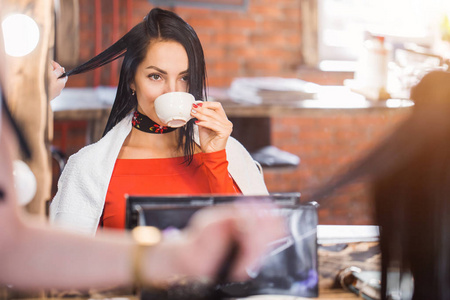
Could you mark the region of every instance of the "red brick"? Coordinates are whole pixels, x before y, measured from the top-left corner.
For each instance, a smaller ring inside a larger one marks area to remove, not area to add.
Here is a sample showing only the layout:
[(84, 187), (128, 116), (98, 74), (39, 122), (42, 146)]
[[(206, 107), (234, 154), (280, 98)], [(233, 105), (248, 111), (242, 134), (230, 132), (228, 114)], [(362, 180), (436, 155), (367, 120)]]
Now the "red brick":
[(280, 35), (270, 35), (263, 33), (261, 34), (252, 34), (250, 37), (250, 42), (252, 45), (259, 46), (263, 45), (262, 46), (271, 48), (277, 45), (283, 45), (284, 43), (284, 37)]
[[(251, 6), (255, 6), (270, 5), (268, 6), (278, 5), (279, 1), (278, 0), (275, 4), (273, 0), (253, 0), (251, 1), (250, 2), (250, 8)], [(293, 0), (288, 0), (291, 1)]]
[(305, 143), (308, 142), (314, 142), (318, 140), (317, 137), (317, 132), (313, 131), (305, 130), (300, 130), (299, 134), (298, 135), (299, 140)]
[(218, 87), (229, 87), (232, 81), (233, 77), (231, 76), (210, 76), (208, 72), (208, 84), (209, 86)]
[(254, 45), (243, 44), (245, 45), (238, 45), (234, 47), (232, 47), (229, 51), (229, 55), (230, 57), (234, 57), (238, 59), (243, 59), (259, 57), (260, 56), (259, 51), (260, 53), (260, 49), (257, 47), (252, 46)]
[(299, 33), (299, 31), (292, 31), (294, 32), (285, 35), (283, 40), (285, 45), (288, 46), (289, 46), (295, 49), (301, 49), (301, 36)]
[(226, 53), (224, 49), (225, 48), (219, 47), (214, 47), (216, 48), (212, 48), (204, 49), (205, 58), (208, 64), (212, 63), (214, 61), (220, 60), (224, 60), (225, 54)]
[(300, 4), (296, 3), (293, 4), (295, 5), (287, 5), (283, 7), (283, 14), (286, 19), (299, 22), (302, 18)]
[(297, 143), (295, 136), (297, 136), (291, 132), (285, 131), (279, 131), (274, 135), (278, 141), (281, 141), (278, 143), (293, 143), (291, 142)]
[(222, 19), (218, 19), (211, 15), (206, 15), (205, 17), (201, 17), (193, 18), (188, 22), (196, 31), (199, 30), (203, 30), (208, 29), (206, 30), (212, 31), (210, 30), (217, 31), (224, 30), (225, 28), (226, 21)]
[(283, 18), (284, 15), (282, 10), (276, 5), (271, 4), (273, 5), (251, 5), (249, 8), (249, 12), (250, 14), (263, 17), (265, 19), (279, 19)]
[(224, 33), (220, 32), (214, 37), (212, 42), (221, 45), (240, 45), (245, 44), (248, 42), (248, 38), (247, 34), (235, 32), (237, 33)]
[(203, 48), (210, 46), (208, 45), (213, 45), (212, 40), (212, 36), (214, 35), (210, 32), (206, 31), (196, 31), (197, 35), (201, 43)]
[(274, 72), (279, 71), (280, 67), (279, 63), (274, 62), (270, 60), (265, 60), (267, 61), (250, 61), (245, 63), (245, 68), (248, 70), (252, 70), (268, 72), (268, 76), (271, 72), (273, 74)]
[(217, 71), (215, 72), (236, 72), (239, 70), (240, 66), (240, 64), (234, 60), (230, 61), (231, 60), (221, 60), (211, 64), (210, 67), (211, 67)]
[(282, 47), (278, 47), (268, 48), (268, 47), (260, 50), (259, 53), (262, 57), (266, 57), (278, 60), (279, 61), (284, 61), (293, 57), (292, 52)]
[(271, 21), (264, 20), (260, 29), (264, 32), (268, 32), (273, 34), (274, 35), (279, 35), (284, 32), (297, 32), (301, 34), (300, 30), (301, 28), (297, 22), (287, 21), (283, 18), (284, 19), (276, 20), (269, 20)]
[(198, 16), (206, 15), (210, 15), (215, 14), (216, 11), (209, 8), (201, 7), (180, 6), (179, 6), (178, 6), (173, 9), (174, 12), (184, 19), (186, 16), (193, 15), (200, 15)]
[(256, 20), (248, 18), (236, 19), (237, 18), (229, 20), (228, 21), (226, 26), (232, 30), (236, 29), (239, 30), (252, 30), (258, 28), (259, 22), (256, 21)]

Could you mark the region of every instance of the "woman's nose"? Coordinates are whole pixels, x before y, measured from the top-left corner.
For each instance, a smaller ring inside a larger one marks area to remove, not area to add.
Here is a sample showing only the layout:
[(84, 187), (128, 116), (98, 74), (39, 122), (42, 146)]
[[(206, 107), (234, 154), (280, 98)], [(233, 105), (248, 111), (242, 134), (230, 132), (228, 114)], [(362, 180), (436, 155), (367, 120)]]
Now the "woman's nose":
[(164, 93), (174, 92), (175, 91), (174, 87), (169, 84), (167, 85), (166, 85), (164, 89)]
[(165, 88), (165, 93), (172, 92), (173, 92), (177, 91), (176, 82), (171, 81), (167, 81)]
[(186, 92), (186, 88), (183, 84), (176, 81), (172, 82), (168, 82), (165, 87), (165, 93), (172, 92)]

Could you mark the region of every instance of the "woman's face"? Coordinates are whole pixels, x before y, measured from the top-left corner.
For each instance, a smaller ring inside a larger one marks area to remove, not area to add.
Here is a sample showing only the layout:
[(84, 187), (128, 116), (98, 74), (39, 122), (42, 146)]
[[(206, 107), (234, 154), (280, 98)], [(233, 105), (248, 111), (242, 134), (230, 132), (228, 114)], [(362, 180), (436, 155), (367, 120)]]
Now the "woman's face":
[(135, 76), (134, 81), (130, 86), (136, 93), (138, 105), (138, 111), (146, 115), (155, 122), (160, 123), (160, 121), (156, 115), (154, 107), (154, 102), (157, 97), (165, 93), (179, 91), (188, 92), (188, 57), (184, 48), (180, 43), (173, 41), (163, 41), (159, 40), (151, 42), (148, 48), (146, 56), (137, 69)]

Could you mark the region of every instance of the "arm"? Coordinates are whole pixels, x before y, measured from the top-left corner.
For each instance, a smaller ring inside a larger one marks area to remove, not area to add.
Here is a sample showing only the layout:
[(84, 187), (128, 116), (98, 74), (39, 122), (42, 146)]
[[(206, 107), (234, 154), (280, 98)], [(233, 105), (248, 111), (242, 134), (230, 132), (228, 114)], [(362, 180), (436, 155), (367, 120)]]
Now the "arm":
[[(15, 192), (13, 187), (12, 166), (11, 161), (12, 153), (17, 153), (14, 148), (14, 139), (8, 126), (3, 117), (3, 124), (0, 136), (0, 188), (3, 192), (3, 200), (0, 200), (0, 258), (0, 282), (12, 284), (17, 287), (32, 288), (42, 287), (71, 288), (79, 288), (91, 286), (102, 286), (107, 284), (126, 284), (131, 283), (130, 259), (133, 246), (132, 240), (122, 237), (118, 238), (112, 235), (105, 236), (94, 243), (92, 239), (83, 236), (73, 235), (60, 231), (52, 230), (39, 223), (25, 223), (19, 218), (18, 209), (15, 202)], [(108, 278), (103, 274), (111, 274)]]
[(9, 210), (3, 206), (0, 210), (1, 225), (8, 225), (8, 232), (3, 232), (0, 241), (2, 246), (0, 252), (0, 263), (2, 267), (0, 274), (0, 282), (6, 282), (16, 287), (28, 289), (46, 288), (69, 289), (82, 289), (90, 287), (103, 287), (128, 285), (132, 283), (131, 260), (133, 248), (133, 242), (129, 239), (112, 235), (107, 235), (100, 237), (94, 242), (92, 238), (67, 233), (50, 229), (38, 224), (26, 224), (22, 222), (15, 216), (7, 224), (4, 215)]
[[(132, 257), (135, 245), (126, 235), (107, 233), (98, 235), (95, 239), (54, 230), (38, 224), (24, 224), (17, 218), (17, 214), (11, 214), (12, 205), (4, 203), (0, 208), (0, 226), (9, 229), (2, 232), (0, 238), (1, 247), (0, 254), (0, 282), (7, 282), (17, 287), (36, 288), (81, 289), (91, 287), (123, 286), (132, 284)], [(248, 207), (223, 206), (205, 210), (198, 214), (184, 233), (178, 238), (166, 241), (146, 251), (142, 261), (145, 281), (153, 284), (162, 285), (177, 276), (214, 278), (232, 240), (238, 241), (240, 251), (231, 273), (232, 278), (239, 280), (247, 278), (245, 267), (257, 263), (257, 258), (263, 253), (267, 242), (279, 237), (282, 233), (280, 223), (264, 213), (260, 206)], [(264, 237), (257, 233), (264, 232)]]
[[(133, 255), (136, 246), (130, 238), (121, 234), (106, 233), (92, 238), (56, 230), (39, 223), (25, 223), (18, 216), (13, 186), (11, 156), (18, 151), (11, 146), (14, 140), (8, 127), (3, 125), (0, 138), (0, 198), (0, 283), (8, 283), (17, 287), (29, 289), (36, 288), (78, 289), (130, 285), (133, 281)], [(237, 241), (240, 250), (231, 273), (233, 279), (242, 279), (246, 277), (245, 267), (257, 263), (259, 256), (263, 253), (266, 244), (284, 234), (283, 221), (267, 212), (267, 207), (251, 205), (228, 205), (200, 211), (178, 238), (165, 241), (143, 253), (142, 260), (143, 272), (142, 277), (149, 283), (163, 284), (176, 276), (207, 277), (212, 278), (225, 256), (231, 241)]]
[(210, 189), (211, 193), (216, 194), (241, 194), (240, 190), (234, 182), (228, 171), (228, 163), (225, 149), (220, 151), (211, 153), (203, 153), (203, 161), (206, 167)]

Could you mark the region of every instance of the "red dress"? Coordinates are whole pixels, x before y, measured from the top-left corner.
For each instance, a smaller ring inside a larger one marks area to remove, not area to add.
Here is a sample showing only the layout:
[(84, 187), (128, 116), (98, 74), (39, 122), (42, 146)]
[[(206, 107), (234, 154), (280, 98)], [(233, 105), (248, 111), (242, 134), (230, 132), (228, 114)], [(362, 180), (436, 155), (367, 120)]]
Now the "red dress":
[(214, 194), (240, 194), (241, 192), (231, 177), (228, 172), (228, 163), (225, 150), (213, 153), (199, 153), (194, 155), (192, 163), (188, 166), (183, 163), (184, 157), (153, 159), (117, 159), (114, 168), (106, 195), (104, 208), (100, 223), (104, 227), (122, 229), (125, 227), (125, 213), (126, 203), (124, 194), (137, 195), (191, 195)]

